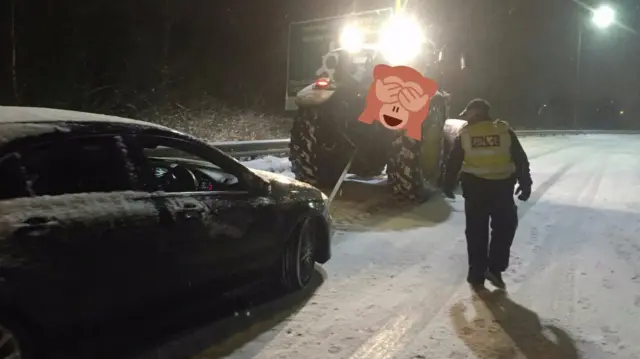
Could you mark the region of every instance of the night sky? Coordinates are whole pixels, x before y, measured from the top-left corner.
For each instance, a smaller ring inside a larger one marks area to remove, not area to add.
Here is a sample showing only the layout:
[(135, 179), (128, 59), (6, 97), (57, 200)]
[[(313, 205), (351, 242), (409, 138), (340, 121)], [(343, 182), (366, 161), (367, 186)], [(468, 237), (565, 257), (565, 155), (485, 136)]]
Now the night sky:
[[(185, 103), (204, 92), (236, 106), (257, 107), (272, 112), (282, 110), (286, 68), (287, 31), (289, 22), (392, 6), (394, 1), (366, 0), (297, 0), (275, 1), (153, 0), (110, 1), (105, 0), (3, 0), (0, 7), (0, 104), (36, 105), (130, 114), (131, 107), (138, 109), (169, 99)], [(485, 97), (511, 116), (527, 116), (543, 103), (570, 101), (576, 82), (577, 27), (581, 20), (584, 26), (580, 81), (584, 101), (591, 103), (615, 102), (617, 110), (624, 109), (626, 118), (639, 118), (640, 70), (640, 39), (633, 29), (638, 22), (639, 3), (632, 0), (609, 1), (618, 11), (618, 20), (626, 26), (615, 26), (602, 32), (589, 24), (589, 15), (583, 6), (598, 6), (597, 2), (579, 3), (568, 0), (409, 0), (409, 11), (420, 16), (429, 37), (437, 43), (467, 54), (470, 68), (462, 74), (453, 74), (443, 86), (462, 103), (472, 97)], [(17, 89), (12, 88), (12, 23), (15, 33)], [(15, 5), (15, 21), (11, 19), (11, 5)]]

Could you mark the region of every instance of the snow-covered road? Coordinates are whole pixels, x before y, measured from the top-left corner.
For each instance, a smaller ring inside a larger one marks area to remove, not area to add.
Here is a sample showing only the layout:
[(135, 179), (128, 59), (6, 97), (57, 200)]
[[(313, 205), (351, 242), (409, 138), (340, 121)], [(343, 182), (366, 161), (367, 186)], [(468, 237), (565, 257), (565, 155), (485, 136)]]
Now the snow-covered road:
[(440, 200), (417, 207), (399, 216), (380, 220), (368, 232), (340, 232), (335, 236), (332, 260), (323, 267), (328, 277), (301, 310), (250, 341), (239, 334), (229, 341), (206, 351), (194, 358), (215, 358), (233, 348), (230, 359), (329, 359), (333, 358), (360, 359), (559, 358), (640, 359), (640, 177), (640, 136), (599, 135), (549, 138), (523, 138), (523, 144), (531, 159), (534, 190), (531, 200), (519, 206), (520, 224), (513, 248), (510, 268), (505, 277), (508, 287), (507, 297), (496, 292), (484, 299), (473, 295), (465, 284), (466, 266), (463, 202), (460, 198), (451, 203)]

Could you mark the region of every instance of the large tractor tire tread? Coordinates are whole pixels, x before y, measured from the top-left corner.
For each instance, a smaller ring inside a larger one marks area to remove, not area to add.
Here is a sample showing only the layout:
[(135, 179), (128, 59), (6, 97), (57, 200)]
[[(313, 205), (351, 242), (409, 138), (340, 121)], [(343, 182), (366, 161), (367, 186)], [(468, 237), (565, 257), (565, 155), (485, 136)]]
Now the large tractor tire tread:
[[(416, 140), (407, 136), (400, 131), (392, 142), (387, 169), (388, 182), (394, 195), (400, 198), (415, 201), (426, 201), (435, 194), (440, 186), (446, 153), (446, 147), (443, 129), (446, 118), (446, 104), (443, 97), (435, 97), (432, 101), (428, 119), (423, 124), (423, 141)], [(422, 159), (424, 141), (439, 141), (436, 149), (438, 153), (432, 167), (436, 173), (425, 173), (425, 168)], [(436, 131), (427, 135), (424, 129), (431, 125), (429, 131)]]
[(290, 153), (289, 157), (291, 164), (292, 171), (298, 180), (314, 185), (316, 181), (317, 166), (315, 166), (314, 153), (317, 142), (315, 136), (314, 115), (311, 111), (301, 110), (295, 120), (294, 120), (289, 143)]
[(328, 154), (335, 151), (326, 148), (321, 126), (323, 121), (327, 121), (331, 119), (321, 118), (322, 111), (316, 108), (306, 108), (299, 110), (291, 131), (290, 152), (289, 158), (292, 166), (292, 171), (297, 179), (315, 186), (324, 187), (332, 187), (337, 181), (344, 167), (340, 162), (340, 158), (333, 158)]
[[(292, 171), (298, 180), (323, 188), (332, 188), (338, 180), (351, 156), (353, 149), (351, 145), (336, 128), (331, 108), (324, 106), (305, 108), (299, 110), (291, 131), (290, 152), (289, 158), (292, 166)], [(385, 156), (387, 148), (379, 144), (375, 146), (373, 145), (366, 148), (359, 148), (358, 153), (352, 162), (348, 172), (360, 177), (369, 178), (381, 175), (387, 161)]]
[(420, 142), (410, 138), (402, 134), (395, 139), (392, 144), (391, 154), (387, 168), (388, 182), (394, 195), (412, 200), (426, 199), (427, 194), (424, 190), (424, 180), (420, 166), (418, 153), (420, 150)]

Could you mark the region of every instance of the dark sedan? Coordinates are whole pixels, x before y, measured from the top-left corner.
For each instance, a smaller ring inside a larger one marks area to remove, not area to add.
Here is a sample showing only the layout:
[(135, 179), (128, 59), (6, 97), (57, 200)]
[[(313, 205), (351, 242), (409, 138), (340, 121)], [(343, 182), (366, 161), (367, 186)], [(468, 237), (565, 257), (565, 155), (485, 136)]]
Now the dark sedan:
[(325, 263), (330, 259), (331, 222), (326, 210), (326, 196), (314, 187), (276, 174), (250, 169), (202, 140), (159, 125), (116, 117), (78, 112), (28, 107), (0, 107), (0, 308), (0, 358), (33, 357), (33, 334), (56, 331), (92, 323), (102, 323), (115, 316), (126, 316), (188, 295), (198, 288), (213, 288), (222, 294), (258, 279), (276, 278), (288, 290), (300, 289), (309, 283), (316, 262)]

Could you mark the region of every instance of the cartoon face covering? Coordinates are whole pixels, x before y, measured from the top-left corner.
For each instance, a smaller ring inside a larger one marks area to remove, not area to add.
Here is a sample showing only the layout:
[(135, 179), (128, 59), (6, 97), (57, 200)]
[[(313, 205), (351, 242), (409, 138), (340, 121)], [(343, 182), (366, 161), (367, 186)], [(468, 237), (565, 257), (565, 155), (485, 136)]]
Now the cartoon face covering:
[(421, 125), (428, 113), (430, 100), (437, 90), (437, 84), (432, 80), (423, 76), (417, 71), (409, 67), (403, 66), (392, 67), (387, 65), (378, 65), (374, 70), (374, 80), (367, 97), (367, 105), (359, 120), (370, 125), (376, 118), (386, 128), (396, 130), (406, 129), (406, 135), (420, 141), (421, 137)]

